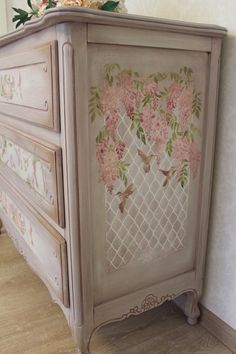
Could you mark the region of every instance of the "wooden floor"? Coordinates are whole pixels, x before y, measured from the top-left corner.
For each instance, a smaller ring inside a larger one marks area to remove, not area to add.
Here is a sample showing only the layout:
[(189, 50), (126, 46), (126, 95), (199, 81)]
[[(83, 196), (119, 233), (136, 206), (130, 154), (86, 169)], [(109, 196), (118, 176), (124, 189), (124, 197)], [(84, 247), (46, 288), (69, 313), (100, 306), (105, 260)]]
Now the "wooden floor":
[[(4, 233), (0, 238), (0, 354), (74, 354), (74, 345), (67, 324), (61, 311), (50, 299), (47, 289), (28, 267), (24, 260), (15, 250), (13, 245)], [(214, 354), (230, 354), (231, 352), (207, 332), (200, 325), (193, 327), (187, 325), (183, 316), (173, 304), (167, 304), (158, 309), (134, 318), (107, 326), (94, 335), (91, 345), (91, 354)]]

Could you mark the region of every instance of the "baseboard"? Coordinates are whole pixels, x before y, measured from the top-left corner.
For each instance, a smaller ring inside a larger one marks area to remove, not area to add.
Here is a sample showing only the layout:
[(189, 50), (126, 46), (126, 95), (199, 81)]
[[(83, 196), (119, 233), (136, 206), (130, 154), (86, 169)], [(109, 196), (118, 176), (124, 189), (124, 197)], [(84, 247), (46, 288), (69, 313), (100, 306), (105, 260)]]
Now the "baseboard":
[(235, 330), (218, 317), (202, 305), (201, 306), (201, 315), (200, 324), (205, 328), (218, 339), (223, 343), (234, 353), (236, 353), (236, 330)]

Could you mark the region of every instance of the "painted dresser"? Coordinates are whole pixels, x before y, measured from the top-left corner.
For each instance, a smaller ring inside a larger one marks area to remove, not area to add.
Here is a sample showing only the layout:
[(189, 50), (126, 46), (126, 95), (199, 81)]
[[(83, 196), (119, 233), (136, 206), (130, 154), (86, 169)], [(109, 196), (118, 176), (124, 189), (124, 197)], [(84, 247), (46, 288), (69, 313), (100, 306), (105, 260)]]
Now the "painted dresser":
[(216, 26), (200, 25), (141, 17), (100, 12), (84, 9), (61, 8), (48, 11), (42, 19), (33, 21), (22, 28), (1, 38), (0, 43), (0, 216), (6, 229), (20, 251), (34, 270), (46, 284), (53, 298), (64, 311), (80, 352), (89, 354), (89, 342), (94, 330), (111, 321), (122, 320), (155, 308), (168, 300), (173, 300), (182, 295), (184, 311), (190, 324), (195, 324), (199, 316), (198, 302), (202, 290), (208, 227), (217, 107), (217, 100), (221, 46), (226, 30)]

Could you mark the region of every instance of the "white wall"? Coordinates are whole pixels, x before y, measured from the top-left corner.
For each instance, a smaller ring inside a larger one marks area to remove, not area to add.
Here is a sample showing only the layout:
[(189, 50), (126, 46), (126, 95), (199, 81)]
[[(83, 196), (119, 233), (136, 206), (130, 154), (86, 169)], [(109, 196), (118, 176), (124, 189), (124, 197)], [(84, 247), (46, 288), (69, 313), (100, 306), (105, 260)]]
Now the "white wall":
[[(236, 69), (236, 0), (184, 0), (180, 1), (172, 0), (126, 0), (129, 12), (138, 14), (183, 20), (218, 24), (226, 27), (230, 30), (228, 37), (225, 41), (223, 56), (220, 100), (216, 157), (214, 187), (209, 246), (208, 252), (207, 273), (204, 295), (202, 301), (205, 306), (225, 321), (236, 330)], [(23, 0), (7, 0), (8, 7), (15, 6), (21, 7), (24, 2)], [(9, 19), (10, 28), (13, 28)]]
[(7, 18), (6, 14), (7, 16), (6, 9), (6, 4), (5, 0), (0, 0), (0, 34), (4, 34), (7, 30)]

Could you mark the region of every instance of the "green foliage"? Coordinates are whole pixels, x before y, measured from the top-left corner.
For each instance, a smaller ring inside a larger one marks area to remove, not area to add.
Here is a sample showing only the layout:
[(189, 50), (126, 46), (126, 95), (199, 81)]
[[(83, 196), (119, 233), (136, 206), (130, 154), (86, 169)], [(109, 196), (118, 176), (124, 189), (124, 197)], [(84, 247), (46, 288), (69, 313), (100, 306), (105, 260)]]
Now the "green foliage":
[(32, 5), (31, 0), (27, 0), (27, 3), (31, 10), (33, 10), (33, 9)]
[(199, 128), (198, 128), (192, 123), (191, 122), (190, 128), (194, 135), (198, 135), (201, 136), (201, 132)]
[(109, 0), (110, 1), (108, 1), (100, 7), (101, 10), (106, 11), (112, 12), (113, 11), (118, 7), (119, 3), (119, 0), (118, 2)]
[(133, 115), (132, 122), (130, 129), (132, 130), (136, 129), (136, 135), (146, 146), (146, 140), (145, 133), (141, 125), (141, 115), (140, 113), (136, 113)]
[(136, 133), (137, 137), (146, 145), (146, 139), (144, 131), (142, 127), (140, 126), (142, 125), (140, 125)]
[(118, 164), (118, 170), (119, 180), (120, 178), (123, 182), (125, 186), (126, 188), (128, 184), (128, 179), (127, 175), (129, 164), (128, 164), (124, 161), (119, 161)]
[(192, 77), (193, 71), (192, 69), (185, 66), (183, 69), (180, 69), (180, 73), (181, 73), (183, 72), (187, 80), (187, 84), (188, 83), (192, 82)]
[(161, 99), (162, 99), (167, 97), (168, 95), (168, 90), (165, 86), (163, 89), (163, 90), (160, 91), (159, 95), (156, 96)]
[(141, 114), (139, 113), (134, 113), (133, 118), (132, 116), (132, 121), (131, 128), (130, 126), (131, 131), (135, 129), (138, 129), (140, 125)]
[(109, 137), (109, 134), (107, 130), (105, 129), (107, 128), (103, 128), (99, 133), (97, 137), (96, 138), (96, 143), (98, 144), (103, 140)]
[(106, 64), (105, 67), (105, 78), (109, 85), (109, 86), (113, 86), (112, 85), (114, 81), (114, 72), (116, 69), (120, 70), (120, 68), (119, 64), (113, 63), (115, 64)]
[(97, 117), (101, 117), (102, 116), (101, 107), (101, 101), (100, 92), (99, 88), (95, 87), (91, 87), (90, 92), (90, 97), (91, 95), (89, 102), (89, 113), (92, 123)]
[(149, 95), (145, 95), (142, 101), (143, 105), (143, 107), (144, 107), (150, 102), (151, 98)]
[(19, 8), (14, 8), (13, 6), (13, 10), (18, 14), (13, 17), (12, 22), (16, 22), (16, 27), (17, 29), (20, 25), (24, 25), (26, 22), (30, 21), (33, 15), (33, 13), (30, 13), (26, 11)]
[(192, 106), (192, 113), (198, 118), (200, 117), (201, 109), (201, 102), (200, 93), (197, 93), (195, 90), (194, 92), (194, 96)]
[(179, 83), (182, 84), (184, 81), (182, 77), (179, 73), (172, 73), (174, 72), (170, 73), (170, 76), (171, 80), (177, 82), (175, 83)]
[(158, 83), (164, 80), (168, 77), (168, 74), (164, 73), (162, 73), (158, 72), (158, 73), (153, 74), (149, 76), (149, 77), (153, 79), (155, 83)]
[(144, 89), (144, 84), (143, 80), (141, 80), (135, 79), (134, 82), (135, 88), (139, 91), (143, 91)]
[(181, 185), (183, 189), (184, 188), (188, 182), (189, 170), (189, 161), (187, 160), (183, 160), (182, 162), (181, 169), (178, 175), (178, 181)]
[(176, 116), (172, 116), (174, 117), (171, 117), (169, 124), (172, 130), (172, 134), (170, 139), (168, 141), (166, 147), (166, 151), (169, 157), (171, 157), (173, 150), (173, 144), (175, 140), (176, 140), (179, 135), (179, 124)]
[(47, 9), (49, 9), (53, 7), (53, 1), (52, 0), (48, 0), (48, 4), (46, 8)]
[(166, 151), (169, 157), (171, 157), (173, 150), (173, 140), (174, 139), (170, 138), (167, 143), (166, 146)]

